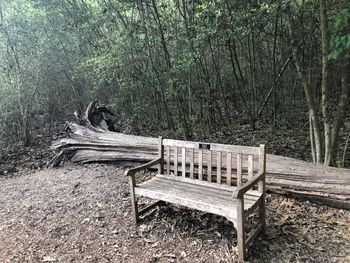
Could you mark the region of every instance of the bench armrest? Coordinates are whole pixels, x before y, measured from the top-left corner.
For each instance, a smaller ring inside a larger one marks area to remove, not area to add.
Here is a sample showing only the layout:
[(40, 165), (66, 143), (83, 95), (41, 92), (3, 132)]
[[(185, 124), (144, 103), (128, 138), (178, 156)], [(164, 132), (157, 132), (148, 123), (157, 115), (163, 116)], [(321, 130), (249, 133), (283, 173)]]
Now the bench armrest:
[(251, 179), (249, 180), (243, 185), (237, 188), (233, 193), (233, 198), (237, 199), (241, 199), (246, 192), (253, 188), (253, 186), (259, 182), (261, 180), (265, 180), (265, 172), (258, 172), (258, 174)]
[(161, 157), (158, 158), (153, 160), (145, 164), (138, 166), (134, 168), (127, 169), (124, 174), (126, 176), (132, 176), (136, 173), (140, 171), (151, 167), (156, 164), (159, 164), (161, 160)]

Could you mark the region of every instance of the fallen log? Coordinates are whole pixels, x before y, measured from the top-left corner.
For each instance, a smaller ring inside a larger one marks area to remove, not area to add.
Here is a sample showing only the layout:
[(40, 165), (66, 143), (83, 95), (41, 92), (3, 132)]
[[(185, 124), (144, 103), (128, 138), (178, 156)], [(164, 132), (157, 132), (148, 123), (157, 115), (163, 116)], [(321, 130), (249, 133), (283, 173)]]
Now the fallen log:
[[(154, 159), (157, 155), (157, 150), (158, 138), (154, 138), (123, 134), (100, 129), (89, 125), (86, 127), (73, 123), (67, 123), (66, 129), (67, 137), (53, 143), (52, 147), (57, 153), (48, 165), (55, 166), (62, 164), (67, 159), (76, 163), (101, 162), (118, 162), (122, 164), (133, 162), (136, 163), (142, 163)], [(340, 208), (350, 209), (350, 170), (331, 167), (326, 167), (295, 159), (268, 154), (267, 157), (267, 188), (272, 191), (305, 198), (311, 201), (318, 202)], [(215, 167), (215, 161), (212, 166)], [(233, 164), (237, 163), (233, 160)]]

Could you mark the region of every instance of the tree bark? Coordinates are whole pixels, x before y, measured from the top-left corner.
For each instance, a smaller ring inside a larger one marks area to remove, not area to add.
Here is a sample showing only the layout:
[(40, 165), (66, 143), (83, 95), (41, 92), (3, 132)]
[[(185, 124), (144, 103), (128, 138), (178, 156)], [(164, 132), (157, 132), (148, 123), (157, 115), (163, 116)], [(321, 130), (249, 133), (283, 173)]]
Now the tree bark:
[[(92, 126), (86, 127), (71, 123), (67, 123), (66, 131), (68, 135), (67, 138), (62, 139), (53, 143), (52, 147), (57, 153), (55, 157), (51, 160), (48, 166), (56, 166), (62, 164), (66, 159), (76, 163), (103, 162), (117, 162), (125, 165), (134, 165), (137, 163), (144, 163), (157, 157), (158, 152), (158, 138), (154, 138), (130, 135), (103, 130)], [(323, 203), (342, 208), (350, 209), (350, 170), (328, 167), (290, 158), (267, 154), (267, 183), (268, 189), (275, 192), (301, 196), (310, 200)], [(195, 165), (199, 161), (196, 155), (194, 158)], [(216, 158), (213, 158), (213, 167), (216, 166)], [(224, 155), (222, 163), (226, 163)], [(237, 164), (236, 159), (231, 162)]]
[(334, 159), (335, 151), (337, 147), (339, 133), (346, 111), (349, 106), (350, 100), (350, 51), (347, 51), (343, 57), (343, 66), (341, 71), (342, 77), (342, 81), (341, 85), (342, 87), (340, 97), (338, 103), (336, 112), (333, 119), (331, 134), (331, 144), (329, 154), (331, 160)]
[[(310, 136), (313, 158), (317, 163), (324, 163), (325, 166), (329, 166), (334, 161), (340, 127), (341, 127), (349, 102), (350, 91), (349, 76), (350, 68), (349, 55), (349, 51), (345, 52), (342, 74), (342, 84), (341, 91), (335, 115), (332, 116), (330, 106), (329, 89), (330, 67), (330, 63), (328, 57), (330, 50), (328, 26), (327, 5), (327, 0), (320, 0), (320, 25), (321, 37), (322, 59), (322, 69), (321, 74), (322, 78), (321, 89), (321, 106), (323, 119), (321, 122), (317, 116), (317, 108), (312, 96), (311, 85), (307, 78), (302, 62), (300, 51), (296, 42), (297, 38), (294, 29), (294, 25), (289, 4), (287, 4), (286, 8), (288, 20), (288, 26), (290, 38), (292, 42), (292, 48), (293, 56), (298, 73), (303, 85), (309, 109), (310, 123)], [(323, 120), (324, 128), (324, 136), (321, 138), (320, 127)], [(323, 140), (325, 144), (321, 144)]]
[(298, 43), (296, 43), (296, 40), (292, 18), (291, 11), (287, 9), (288, 23), (288, 28), (291, 41), (292, 51), (293, 57), (298, 74), (303, 86), (307, 101), (309, 112), (310, 121), (312, 125), (309, 126), (314, 130), (310, 131), (310, 139), (313, 140), (311, 143), (315, 148), (311, 150), (315, 153), (317, 163), (323, 163), (322, 144), (320, 128), (320, 124), (317, 115), (317, 109), (313, 98), (310, 84), (307, 79), (305, 72), (306, 72), (303, 67), (300, 52), (298, 48)]
[(330, 51), (329, 42), (328, 23), (327, 8), (325, 0), (320, 0), (320, 28), (321, 32), (322, 52), (322, 82), (321, 86), (322, 102), (321, 104), (322, 108), (322, 112), (324, 120), (323, 119), (324, 125), (324, 147), (325, 151), (324, 158), (324, 165), (330, 165), (331, 159), (331, 127), (331, 121), (329, 105), (329, 62), (328, 55)]

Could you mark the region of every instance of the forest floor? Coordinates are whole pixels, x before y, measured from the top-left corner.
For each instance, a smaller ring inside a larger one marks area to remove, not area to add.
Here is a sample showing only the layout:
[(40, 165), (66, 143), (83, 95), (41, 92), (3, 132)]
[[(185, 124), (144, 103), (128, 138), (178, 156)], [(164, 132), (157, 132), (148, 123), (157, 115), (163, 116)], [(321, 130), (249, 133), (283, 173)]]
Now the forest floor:
[[(18, 144), (13, 144), (0, 159), (0, 262), (170, 262), (234, 262), (236, 239), (235, 231), (231, 223), (220, 217), (170, 205), (159, 207), (136, 227), (132, 224), (132, 218), (127, 178), (123, 176), (124, 167), (104, 164), (70, 165), (56, 169), (46, 169), (45, 164), (54, 154), (48, 149), (52, 141), (64, 135), (63, 131), (64, 122), (57, 126), (57, 132), (50, 135), (34, 135), (31, 147), (23, 147)], [(267, 229), (266, 234), (253, 243), (249, 250), (248, 259), (253, 262), (350, 262), (350, 211), (332, 208), (282, 196), (269, 194), (267, 198)], [(250, 145), (268, 142), (270, 153), (308, 160), (310, 155), (307, 143), (307, 132), (303, 126), (293, 130), (285, 128), (278, 132), (271, 129), (259, 129), (252, 131), (245, 126), (215, 133), (211, 136), (200, 134), (196, 135), (194, 140)]]
[[(29, 174), (25, 171), (19, 172), (11, 176), (0, 177), (0, 262), (220, 262), (234, 262), (236, 239), (234, 228), (231, 223), (220, 217), (171, 205), (158, 207), (154, 212), (143, 219), (138, 227), (133, 225), (127, 178), (123, 176), (124, 169), (115, 165), (99, 164), (90, 164), (82, 166), (70, 165), (56, 169), (42, 169)], [(350, 211), (341, 210), (277, 195), (267, 195), (267, 229), (266, 234), (253, 243), (249, 250), (248, 259), (252, 262), (350, 262)], [(141, 204), (149, 201), (142, 200)]]

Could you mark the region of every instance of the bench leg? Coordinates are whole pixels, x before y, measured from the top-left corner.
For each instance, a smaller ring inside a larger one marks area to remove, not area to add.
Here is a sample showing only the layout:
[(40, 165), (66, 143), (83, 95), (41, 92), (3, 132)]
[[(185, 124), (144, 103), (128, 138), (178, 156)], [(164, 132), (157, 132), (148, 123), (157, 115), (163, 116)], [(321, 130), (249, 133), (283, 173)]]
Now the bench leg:
[(238, 199), (237, 202), (237, 238), (238, 254), (239, 260), (245, 261), (245, 235), (244, 216), (244, 199)]
[(133, 220), (135, 225), (137, 225), (139, 223), (139, 219), (138, 206), (136, 196), (134, 191), (135, 183), (135, 178), (134, 176), (130, 176), (129, 179), (130, 189), (131, 201), (133, 216)]
[(261, 201), (259, 205), (259, 217), (260, 223), (262, 227), (262, 233), (264, 234), (265, 232), (266, 224), (265, 203), (265, 197), (263, 194)]

